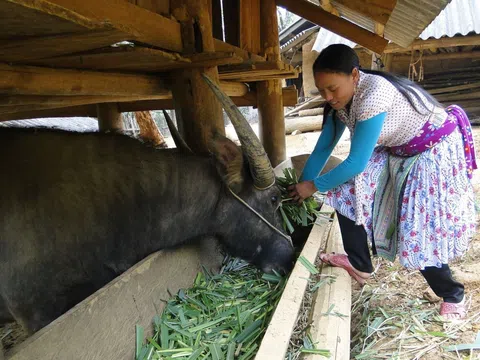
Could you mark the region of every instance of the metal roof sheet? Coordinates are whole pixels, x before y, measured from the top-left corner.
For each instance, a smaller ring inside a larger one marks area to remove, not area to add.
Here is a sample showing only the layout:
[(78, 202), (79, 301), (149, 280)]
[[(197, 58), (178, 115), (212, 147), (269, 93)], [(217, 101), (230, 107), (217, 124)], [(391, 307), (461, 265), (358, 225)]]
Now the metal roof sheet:
[(440, 38), (444, 36), (452, 37), (456, 35), (466, 35), (473, 32), (480, 34), (480, 0), (452, 0), (430, 25), (421, 33), (420, 38), (424, 40), (431, 38)]

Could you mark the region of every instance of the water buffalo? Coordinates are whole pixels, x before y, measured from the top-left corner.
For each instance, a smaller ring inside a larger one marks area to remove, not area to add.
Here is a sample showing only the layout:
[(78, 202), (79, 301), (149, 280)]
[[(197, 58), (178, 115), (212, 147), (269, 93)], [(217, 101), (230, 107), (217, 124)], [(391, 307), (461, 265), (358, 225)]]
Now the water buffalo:
[[(279, 190), (274, 185), (274, 174), (265, 152), (246, 121), (230, 104), (223, 104), (232, 114), (242, 148), (222, 136), (214, 136), (211, 145), (213, 157), (203, 157), (171, 150), (159, 150), (123, 135), (94, 133), (72, 133), (54, 130), (0, 128), (0, 163), (3, 169), (0, 184), (2, 191), (0, 206), (0, 319), (5, 320), (14, 319), (32, 334), (152, 252), (194, 241), (205, 236), (216, 236), (230, 254), (246, 259), (265, 271), (290, 271), (295, 251), (287, 238), (280, 230), (280, 218), (277, 210), (281, 199)], [(232, 194), (247, 202), (251, 210)]]

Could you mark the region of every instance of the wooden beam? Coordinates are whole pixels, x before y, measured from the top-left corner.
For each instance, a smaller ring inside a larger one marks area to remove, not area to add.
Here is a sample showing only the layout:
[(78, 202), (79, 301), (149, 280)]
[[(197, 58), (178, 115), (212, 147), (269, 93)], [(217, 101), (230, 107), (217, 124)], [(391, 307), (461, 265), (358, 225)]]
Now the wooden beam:
[(86, 27), (90, 29), (115, 29), (131, 36), (133, 40), (152, 45), (165, 49), (173, 51), (182, 52), (183, 48), (181, 35), (180, 24), (175, 21), (139, 7), (122, 0), (84, 0), (80, 1), (72, 0), (7, 0), (7, 1), (57, 17)]
[(371, 19), (383, 25), (385, 25), (389, 19), (393, 10), (396, 6), (397, 0), (334, 0), (338, 3), (356, 12), (366, 16)]
[[(470, 51), (468, 52), (462, 52), (444, 53), (429, 55), (423, 55), (422, 58), (423, 61), (438, 61), (442, 60), (461, 59), (476, 59), (480, 58), (480, 51)], [(394, 55), (394, 61), (408, 61), (411, 59), (411, 55)]]
[(473, 91), (475, 92), (471, 92), (460, 94), (446, 94), (438, 95), (437, 94), (436, 99), (441, 102), (447, 101), (466, 100), (476, 99), (480, 99), (480, 91)]
[(291, 12), (308, 20), (316, 24), (353, 41), (377, 53), (381, 54), (389, 42), (387, 40), (369, 31), (346, 20), (333, 15), (327, 12), (321, 8), (305, 0), (277, 0), (277, 5), (283, 7)]
[(17, 39), (4, 41), (0, 41), (0, 62), (23, 62), (28, 60), (39, 59), (58, 56), (105, 47), (124, 40), (128, 40), (129, 36), (121, 32), (114, 30), (92, 30), (84, 33), (76, 34), (65, 34), (41, 37), (36, 37), (18, 40)]
[(88, 95), (127, 96), (158, 95), (170, 96), (170, 92), (165, 86), (164, 81), (157, 77), (153, 76), (139, 75), (116, 73), (108, 73), (89, 71), (69, 70), (51, 69), (38, 67), (24, 66), (12, 66), (4, 64), (0, 64), (0, 94), (35, 95)]
[(450, 37), (443, 38), (437, 39), (432, 39), (424, 40), (418, 39), (413, 42), (412, 45), (407, 48), (402, 47), (394, 43), (388, 44), (384, 51), (385, 53), (389, 53), (408, 52), (412, 50), (418, 50), (430, 48), (434, 47), (437, 48), (444, 48), (462, 46), (480, 46), (480, 35), (469, 35), (471, 36)]
[(170, 0), (127, 0), (131, 3), (138, 6), (153, 12), (163, 15), (169, 15), (170, 13)]
[[(172, 95), (169, 90), (167, 94), (157, 95), (131, 96), (56, 96), (32, 95), (20, 95), (4, 96), (0, 97), (0, 111), (5, 107), (28, 106), (33, 109), (35, 105), (37, 109), (44, 108), (57, 108), (91, 104), (115, 102), (129, 102), (149, 100), (172, 100)], [(220, 81), (220, 88), (228, 95), (232, 97), (241, 97), (247, 95), (248, 91), (248, 87), (242, 83)], [(18, 110), (12, 111), (17, 112)]]
[(82, 69), (122, 71), (147, 72), (162, 72), (177, 69), (224, 65), (241, 63), (244, 60), (232, 52), (212, 52), (195, 54), (189, 57), (185, 57), (178, 54), (155, 49), (141, 47), (121, 46), (101, 49), (86, 53), (27, 61), (29, 65), (33, 65), (54, 67)]
[(16, 120), (38, 118), (61, 117), (97, 117), (97, 112), (96, 105), (83, 105), (81, 106), (76, 106), (67, 108), (53, 109), (26, 111), (15, 113), (11, 113), (0, 115), (0, 121)]
[(441, 87), (429, 90), (428, 91), (429, 93), (433, 95), (445, 93), (451, 93), (457, 91), (467, 90), (480, 87), (480, 82), (476, 82), (476, 83), (467, 84), (454, 86), (445, 87)]
[(124, 128), (122, 116), (117, 103), (106, 103), (102, 104), (97, 104), (97, 116), (99, 124), (99, 130), (102, 132), (121, 132)]
[[(62, 103), (62, 105), (56, 105), (53, 103), (34, 103), (28, 104), (28, 101), (24, 105), (17, 103), (13, 104), (9, 107), (5, 106), (0, 107), (0, 121), (22, 119), (46, 117), (73, 117), (78, 116), (97, 117), (96, 105), (100, 100), (97, 96), (95, 100), (84, 105), (68, 106)], [(150, 111), (165, 109), (174, 109), (174, 104), (172, 99), (158, 99), (154, 100), (140, 100), (119, 102), (118, 106), (121, 112)], [(245, 95), (240, 97), (234, 96), (232, 100), (236, 106), (250, 106), (257, 107), (257, 92), (250, 92)], [(298, 97), (297, 90), (292, 88), (284, 88), (282, 93), (284, 101), (283, 105), (291, 107), (296, 105)], [(111, 98), (112, 102), (119, 98)]]

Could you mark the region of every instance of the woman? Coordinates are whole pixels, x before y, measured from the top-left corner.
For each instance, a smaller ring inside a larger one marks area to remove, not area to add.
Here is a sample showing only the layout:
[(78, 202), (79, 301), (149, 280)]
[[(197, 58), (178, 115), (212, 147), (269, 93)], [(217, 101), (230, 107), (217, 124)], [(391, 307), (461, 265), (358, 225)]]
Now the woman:
[[(443, 301), (439, 312), (447, 319), (460, 319), (466, 316), (464, 286), (453, 278), (447, 262), (463, 255), (475, 230), (474, 195), (470, 180), (476, 165), (470, 124), (463, 110), (454, 105), (445, 109), (429, 94), (413, 82), (384, 72), (359, 70), (359, 58), (349, 46), (334, 44), (323, 50), (313, 65), (315, 84), (326, 101), (323, 132), (305, 166), (300, 183), (290, 188), (292, 197), (300, 202), (317, 191), (327, 192), (326, 203), (337, 210), (346, 255), (336, 254), (321, 254), (321, 261), (345, 269), (356, 280), (363, 285), (373, 271), (367, 239), (371, 240), (373, 252), (391, 261), (398, 255), (402, 266), (420, 270), (431, 288)], [(326, 174), (318, 176), (346, 127), (352, 133), (350, 153), (346, 160)]]

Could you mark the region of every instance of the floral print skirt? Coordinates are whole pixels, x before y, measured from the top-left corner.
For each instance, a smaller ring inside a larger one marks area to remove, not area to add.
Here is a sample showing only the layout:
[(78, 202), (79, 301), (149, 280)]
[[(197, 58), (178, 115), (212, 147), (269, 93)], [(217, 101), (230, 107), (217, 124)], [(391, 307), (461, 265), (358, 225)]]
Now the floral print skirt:
[[(406, 180), (405, 189), (400, 203), (397, 252), (401, 264), (407, 268), (420, 269), (433, 266), (440, 267), (453, 259), (460, 257), (466, 253), (469, 243), (475, 231), (475, 213), (473, 188), (467, 173), (462, 136), (458, 129), (430, 150), (422, 152), (413, 166)], [(372, 217), (376, 186), (382, 169), (386, 164), (389, 155), (384, 147), (377, 147), (374, 152), (366, 168), (360, 176), (364, 184), (364, 198), (361, 199), (365, 220), (363, 225), (370, 240), (372, 239), (373, 229)], [(353, 178), (351, 180), (327, 192), (325, 203), (355, 222), (355, 212), (356, 198)]]

